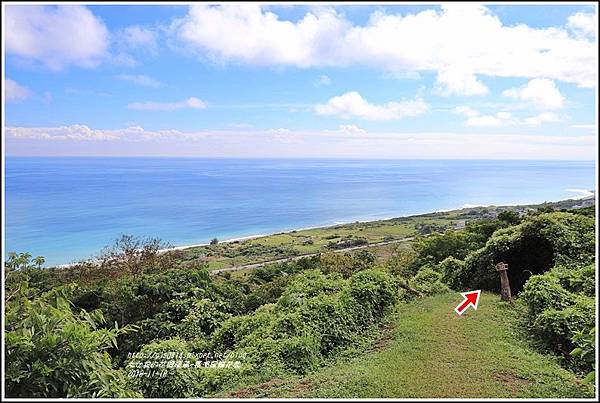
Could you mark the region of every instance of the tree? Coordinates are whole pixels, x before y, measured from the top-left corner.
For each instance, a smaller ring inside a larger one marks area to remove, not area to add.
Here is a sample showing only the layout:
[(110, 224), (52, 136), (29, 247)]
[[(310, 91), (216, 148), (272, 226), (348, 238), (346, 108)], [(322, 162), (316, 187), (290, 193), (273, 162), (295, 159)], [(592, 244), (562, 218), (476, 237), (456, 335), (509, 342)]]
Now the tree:
[(521, 221), (519, 214), (517, 212), (509, 210), (507, 210), (499, 213), (497, 217), (498, 219), (507, 223), (511, 225), (515, 225), (520, 223)]
[(212, 239), (211, 238), (210, 245), (215, 245), (219, 243), (217, 242), (219, 242), (217, 238), (216, 237)]
[(104, 249), (98, 258), (100, 262), (101, 271), (106, 273), (110, 277), (119, 277), (125, 275), (129, 275), (136, 277), (145, 273), (162, 272), (172, 267), (176, 256), (169, 252), (161, 251), (171, 246), (158, 238), (147, 238), (137, 237), (130, 235), (122, 235), (116, 240), (113, 245)]

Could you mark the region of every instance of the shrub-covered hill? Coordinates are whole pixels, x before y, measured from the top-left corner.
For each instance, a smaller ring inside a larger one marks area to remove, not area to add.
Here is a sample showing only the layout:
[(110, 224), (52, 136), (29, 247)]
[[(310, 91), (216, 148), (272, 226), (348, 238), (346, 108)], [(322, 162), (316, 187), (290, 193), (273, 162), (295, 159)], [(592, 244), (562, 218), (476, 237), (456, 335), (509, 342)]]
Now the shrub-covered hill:
[[(594, 368), (594, 219), (583, 209), (563, 212), (533, 212), (523, 217), (508, 212), (495, 218), (470, 220), (464, 228), (420, 237), (409, 245), (397, 246), (380, 256), (366, 250), (354, 253), (326, 253), (309, 258), (276, 263), (252, 270), (244, 276), (209, 275), (206, 264), (185, 262), (157, 252), (160, 244), (153, 240), (148, 243), (130, 237), (121, 239), (100, 266), (85, 264), (66, 270), (46, 270), (28, 254), (12, 255), (5, 265), (6, 390), (9, 397), (197, 397), (218, 395), (239, 385), (260, 384), (275, 379), (290, 379), (315, 373), (375, 339), (378, 327), (390, 319), (389, 312), (411, 300), (417, 307), (424, 296), (475, 287), (496, 291), (498, 280), (494, 265), (501, 260), (507, 262), (516, 297), (516, 307), (503, 307), (503, 313), (523, 322), (528, 333), (538, 341), (538, 350), (556, 357), (571, 374), (590, 384)], [(560, 397), (580, 395), (577, 388), (555, 392)], [(405, 341), (416, 349), (420, 345), (417, 339)], [(451, 354), (445, 348), (437, 348), (437, 354)]]

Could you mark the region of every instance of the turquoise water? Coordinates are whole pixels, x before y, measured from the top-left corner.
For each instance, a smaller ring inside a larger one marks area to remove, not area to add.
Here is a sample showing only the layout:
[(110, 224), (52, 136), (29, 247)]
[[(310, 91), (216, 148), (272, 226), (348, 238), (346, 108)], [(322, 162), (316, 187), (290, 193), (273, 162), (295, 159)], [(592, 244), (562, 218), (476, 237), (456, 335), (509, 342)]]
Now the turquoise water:
[(579, 196), (573, 189), (595, 189), (595, 162), (529, 161), (352, 160), (267, 160), (156, 158), (20, 158), (8, 157), (5, 162), (5, 251), (28, 252), (46, 257), (48, 264), (61, 264), (92, 256), (122, 233), (159, 237), (175, 246), (207, 242), (214, 237), (223, 239), (360, 220), (373, 220), (473, 205), (535, 203)]

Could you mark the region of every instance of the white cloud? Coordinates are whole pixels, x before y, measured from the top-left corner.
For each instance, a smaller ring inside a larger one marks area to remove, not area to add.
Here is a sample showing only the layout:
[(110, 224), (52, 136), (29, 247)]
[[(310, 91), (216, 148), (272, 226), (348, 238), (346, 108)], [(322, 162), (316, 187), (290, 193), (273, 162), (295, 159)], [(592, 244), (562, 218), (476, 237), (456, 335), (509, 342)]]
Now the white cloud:
[(15, 81), (9, 78), (6, 78), (4, 83), (5, 93), (5, 102), (16, 102), (21, 101), (26, 99), (30, 96), (30, 92), (28, 88), (22, 86)]
[(581, 12), (578, 12), (568, 18), (567, 27), (573, 30), (576, 34), (581, 35), (587, 35), (594, 38), (597, 36), (597, 31), (598, 21), (597, 14)]
[[(434, 132), (370, 132), (368, 136), (360, 132), (347, 133), (341, 136), (339, 130), (323, 131), (266, 130), (244, 131), (209, 131), (185, 132), (174, 130), (151, 131), (138, 126), (132, 126), (124, 129), (98, 130), (82, 125), (40, 128), (30, 127), (6, 127), (6, 149), (14, 155), (31, 155), (33, 141), (43, 142), (43, 147), (34, 147), (45, 154), (66, 155), (130, 155), (208, 156), (271, 157), (275, 156), (391, 158), (435, 158), (550, 159), (567, 159), (589, 160), (595, 158), (596, 135), (533, 135), (516, 132), (509, 134)], [(135, 142), (135, 146), (114, 147), (114, 143)], [(253, 147), (249, 148), (246, 140), (252, 136)]]
[(69, 126), (65, 126), (46, 128), (6, 127), (6, 133), (10, 136), (15, 138), (30, 139), (57, 140), (116, 140), (121, 137), (116, 131), (94, 130), (85, 125), (73, 125)]
[(576, 84), (583, 87), (595, 87), (597, 72), (596, 42), (573, 33), (565, 27), (533, 28), (523, 24), (506, 25), (485, 6), (470, 4), (443, 4), (440, 10), (429, 9), (413, 14), (388, 14), (382, 10), (374, 12), (365, 25), (355, 25), (330, 7), (316, 7), (296, 21), (285, 20), (255, 4), (225, 4), (216, 6), (193, 5), (186, 16), (175, 21), (169, 28), (170, 37), (183, 47), (203, 57), (222, 62), (234, 61), (257, 65), (290, 65), (304, 68), (309, 67), (346, 66), (357, 64), (376, 66), (390, 72), (437, 72), (439, 84), (449, 93), (478, 95), (486, 93), (487, 89), (477, 76), (538, 78), (542, 77)]
[(4, 8), (5, 14), (6, 52), (27, 61), (31, 61), (42, 64), (55, 71), (62, 70), (71, 65), (88, 68), (97, 66), (104, 58), (108, 57), (109, 41), (109, 32), (105, 25), (87, 7), (76, 5), (44, 6), (29, 5), (9, 5)]
[(453, 68), (449, 69), (444, 69), (439, 71), (435, 82), (438, 84), (438, 93), (445, 96), (452, 95), (485, 95), (489, 93), (489, 89), (482, 83), (477, 78), (469, 69)]
[(132, 82), (138, 85), (156, 88), (161, 86), (161, 82), (148, 76), (144, 75), (139, 75), (121, 74), (114, 77), (120, 80)]
[(321, 75), (314, 83), (316, 87), (325, 86), (327, 86), (331, 84), (332, 83), (331, 79), (327, 76), (325, 75)]
[(529, 125), (534, 126), (538, 126), (546, 122), (556, 122), (560, 121), (560, 119), (555, 113), (549, 112), (543, 112), (535, 116), (524, 119), (524, 122)]
[(511, 123), (515, 123), (511, 113), (502, 110), (494, 115), (482, 115), (479, 111), (467, 106), (458, 106), (453, 109), (453, 113), (467, 117), (464, 125), (471, 127), (499, 127)]
[(365, 130), (355, 125), (340, 125), (339, 130), (344, 134), (366, 134)]
[(325, 104), (319, 104), (315, 106), (316, 113), (320, 115), (334, 115), (346, 119), (353, 117), (358, 117), (369, 120), (397, 120), (406, 117), (417, 116), (425, 113), (428, 109), (427, 105), (422, 99), (409, 100), (405, 100), (398, 102), (390, 102), (380, 105), (369, 104), (358, 92), (353, 91), (332, 98)]
[(545, 78), (537, 78), (532, 80), (531, 80), (525, 85), (519, 88), (513, 88), (505, 90), (502, 94), (505, 96), (528, 102), (534, 107), (540, 109), (557, 109), (562, 107), (564, 103), (564, 98), (553, 81)]
[(191, 97), (186, 100), (178, 102), (166, 103), (148, 101), (146, 102), (138, 102), (129, 104), (128, 107), (129, 109), (142, 110), (170, 111), (174, 110), (190, 108), (191, 109), (202, 109), (206, 108), (206, 103), (200, 99), (193, 97)]
[(459, 106), (454, 108), (453, 113), (468, 117), (464, 125), (471, 127), (498, 127), (510, 125), (523, 125), (538, 126), (546, 122), (557, 122), (561, 120), (557, 115), (551, 112), (543, 112), (535, 116), (524, 118), (518, 118), (513, 116), (510, 112), (504, 111), (500, 111), (493, 115), (482, 115), (479, 111), (475, 110), (468, 106)]

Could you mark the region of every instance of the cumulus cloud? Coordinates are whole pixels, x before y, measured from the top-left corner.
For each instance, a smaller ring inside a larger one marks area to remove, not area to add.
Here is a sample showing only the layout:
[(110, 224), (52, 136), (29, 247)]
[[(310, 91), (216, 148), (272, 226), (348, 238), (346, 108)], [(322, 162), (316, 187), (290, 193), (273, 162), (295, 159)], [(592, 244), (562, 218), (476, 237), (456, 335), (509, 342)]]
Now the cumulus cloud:
[(15, 81), (7, 77), (4, 82), (5, 94), (5, 98), (6, 102), (18, 102), (27, 99), (30, 95), (29, 89), (19, 84)]
[(181, 109), (202, 109), (206, 108), (206, 103), (200, 99), (193, 97), (191, 97), (186, 100), (178, 102), (165, 103), (148, 101), (144, 102), (138, 102), (129, 104), (128, 107), (129, 109), (142, 110), (171, 111)]
[(485, 95), (489, 93), (489, 89), (468, 69), (462, 68), (451, 68), (449, 69), (444, 69), (439, 71), (436, 80), (438, 87), (438, 93), (445, 96), (452, 95)]
[[(187, 15), (173, 22), (168, 33), (177, 44), (201, 56), (220, 62), (234, 61), (257, 65), (289, 65), (301, 67), (347, 66), (357, 64), (376, 66), (390, 72), (436, 72), (442, 92), (449, 94), (480, 95), (489, 91), (478, 76), (535, 78), (542, 77), (576, 84), (582, 87), (595, 87), (597, 72), (596, 43), (588, 37), (576, 35), (566, 27), (535, 28), (522, 24), (506, 25), (485, 6), (470, 4), (444, 4), (439, 11), (431, 9), (404, 15), (375, 11), (365, 25), (356, 25), (330, 7), (314, 8), (296, 21), (281, 19), (274, 13), (254, 4), (211, 5), (197, 5), (191, 7)], [(585, 26), (579, 17), (573, 17), (570, 25)]]
[(87, 7), (76, 5), (44, 6), (32, 5), (9, 5), (4, 8), (5, 14), (6, 52), (29, 62), (40, 63), (55, 71), (62, 70), (72, 65), (87, 68), (95, 67), (104, 59), (109, 56), (109, 31), (100, 19), (95, 16)]
[(156, 88), (161, 86), (161, 82), (151, 77), (144, 75), (119, 74), (115, 76), (115, 78), (124, 81), (128, 81), (136, 84), (142, 86), (151, 87)]
[(567, 27), (573, 30), (576, 34), (585, 36), (589, 36), (594, 38), (597, 37), (597, 33), (598, 19), (597, 14), (581, 12), (578, 12), (568, 18)]
[(385, 104), (379, 105), (372, 104), (366, 101), (358, 92), (353, 91), (332, 98), (325, 104), (319, 104), (315, 106), (315, 110), (318, 115), (332, 115), (347, 119), (353, 117), (357, 117), (369, 120), (397, 120), (406, 117), (418, 116), (427, 112), (428, 108), (427, 104), (421, 99), (410, 100), (406, 100), (398, 102), (389, 102)]
[(542, 78), (538, 78), (531, 80), (525, 85), (519, 88), (513, 88), (502, 91), (504, 96), (524, 101), (539, 109), (558, 109), (562, 107), (564, 103), (564, 98), (557, 87), (553, 80)]

